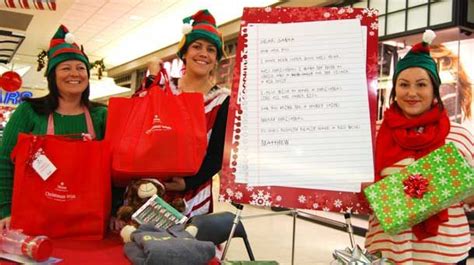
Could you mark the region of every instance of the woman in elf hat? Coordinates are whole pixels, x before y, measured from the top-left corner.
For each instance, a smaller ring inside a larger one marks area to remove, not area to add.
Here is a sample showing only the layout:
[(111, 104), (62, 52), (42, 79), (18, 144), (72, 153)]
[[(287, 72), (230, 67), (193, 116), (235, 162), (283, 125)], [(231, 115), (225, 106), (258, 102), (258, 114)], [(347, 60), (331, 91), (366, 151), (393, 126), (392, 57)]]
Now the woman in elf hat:
[[(203, 93), (208, 132), (208, 146), (206, 155), (197, 174), (191, 177), (175, 177), (169, 182), (164, 183), (167, 190), (176, 192), (185, 199), (187, 205), (185, 214), (191, 216), (209, 213), (213, 210), (212, 191), (212, 178), (221, 168), (230, 91), (215, 85), (213, 74), (219, 61), (224, 56), (222, 35), (217, 29), (215, 19), (208, 10), (200, 10), (193, 15), (184, 19), (183, 36), (179, 45), (178, 56), (183, 60), (185, 68), (184, 74), (173, 89), (179, 93), (194, 92)], [(153, 79), (158, 73), (161, 68), (160, 61), (156, 60), (149, 64), (148, 68), (150, 73), (148, 79)], [(150, 80), (146, 83), (151, 84)]]
[(106, 108), (101, 106), (93, 106), (89, 100), (89, 89), (90, 64), (88, 58), (74, 41), (74, 37), (65, 26), (61, 25), (51, 40), (48, 52), (48, 63), (46, 73), (48, 84), (49, 94), (40, 98), (25, 99), (17, 108), (11, 117), (4, 130), (2, 142), (0, 148), (0, 217), (0, 229), (9, 227), (10, 217), (14, 166), (10, 158), (10, 154), (17, 141), (18, 133), (23, 132), (38, 134), (47, 134), (48, 118), (53, 117), (54, 134), (61, 135), (88, 133), (87, 124), (88, 115), (91, 118), (96, 139), (104, 138), (106, 115)]
[[(384, 114), (384, 119), (378, 131), (375, 158), (376, 181), (384, 177), (395, 173), (404, 167), (448, 142), (453, 142), (473, 167), (474, 139), (470, 132), (458, 124), (450, 122), (441, 100), (439, 89), (441, 82), (438, 72), (436, 63), (429, 54), (429, 45), (435, 36), (433, 31), (427, 30), (423, 36), (423, 42), (414, 46), (404, 58), (399, 61), (396, 67), (393, 79), (393, 88), (390, 95), (391, 106)], [(389, 235), (384, 232), (375, 216), (371, 216), (369, 220), (369, 227), (366, 237), (366, 248), (371, 252), (381, 252), (383, 256), (397, 264), (438, 264), (455, 263), (466, 258), (471, 245), (468, 223), (461, 203), (457, 203), (419, 224), (396, 235)]]

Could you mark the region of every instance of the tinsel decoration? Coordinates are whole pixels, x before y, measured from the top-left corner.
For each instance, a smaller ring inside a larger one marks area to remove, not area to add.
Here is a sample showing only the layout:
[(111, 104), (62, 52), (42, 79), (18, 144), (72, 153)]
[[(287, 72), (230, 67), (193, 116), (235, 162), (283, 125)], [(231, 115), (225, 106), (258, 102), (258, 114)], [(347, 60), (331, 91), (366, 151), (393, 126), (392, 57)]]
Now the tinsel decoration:
[(104, 59), (100, 59), (102, 60), (98, 60), (94, 61), (91, 65), (91, 68), (96, 68), (98, 72), (98, 78), (100, 81), (101, 77), (102, 79), (103, 73), (106, 69), (104, 62)]
[(47, 52), (44, 50), (40, 50), (42, 51), (38, 54), (37, 59), (38, 66), (37, 64), (37, 70), (38, 72), (42, 70), (45, 66), (45, 59), (43, 58), (47, 57)]

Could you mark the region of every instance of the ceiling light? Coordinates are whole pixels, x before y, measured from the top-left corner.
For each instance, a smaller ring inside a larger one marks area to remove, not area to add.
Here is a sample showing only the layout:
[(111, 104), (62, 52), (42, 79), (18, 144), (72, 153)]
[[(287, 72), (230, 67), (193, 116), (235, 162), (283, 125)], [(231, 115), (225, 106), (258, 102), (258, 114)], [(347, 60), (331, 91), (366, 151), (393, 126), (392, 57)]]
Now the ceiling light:
[(143, 17), (139, 16), (133, 15), (129, 17), (129, 19), (134, 21), (138, 21), (143, 19)]

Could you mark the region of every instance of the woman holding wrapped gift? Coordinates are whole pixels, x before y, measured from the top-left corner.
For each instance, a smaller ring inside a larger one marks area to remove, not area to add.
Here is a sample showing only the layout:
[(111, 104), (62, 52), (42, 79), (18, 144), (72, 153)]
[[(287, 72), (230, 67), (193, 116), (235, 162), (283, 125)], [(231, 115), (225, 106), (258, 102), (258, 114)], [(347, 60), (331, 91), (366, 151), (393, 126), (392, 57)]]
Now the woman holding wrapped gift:
[[(104, 137), (106, 117), (106, 108), (101, 106), (94, 106), (89, 100), (89, 87), (90, 65), (88, 58), (75, 42), (73, 36), (65, 26), (61, 25), (51, 40), (48, 55), (48, 63), (46, 72), (48, 83), (49, 94), (40, 98), (26, 99), (20, 104), (11, 117), (5, 128), (0, 149), (0, 217), (0, 230), (9, 227), (10, 219), (14, 165), (9, 157), (16, 143), (19, 133), (31, 133), (40, 135), (47, 134), (48, 129), (57, 135), (64, 135), (88, 133), (87, 120), (91, 119), (96, 140)], [(48, 126), (48, 119), (52, 115), (54, 128)]]
[[(474, 165), (473, 156), (473, 137), (468, 130), (455, 123), (450, 122), (440, 97), (439, 89), (441, 81), (438, 72), (436, 63), (429, 54), (429, 45), (436, 35), (429, 29), (423, 36), (423, 42), (414, 46), (404, 58), (399, 61), (396, 67), (393, 79), (393, 87), (390, 97), (391, 106), (385, 113), (377, 136), (375, 161), (376, 173), (376, 181), (386, 176), (394, 174), (417, 159), (428, 154), (448, 142), (453, 142), (471, 165)], [(396, 235), (389, 235), (384, 232), (375, 216), (371, 216), (369, 222), (369, 228), (366, 238), (366, 248), (371, 252), (381, 252), (383, 256), (397, 264), (404, 263), (427, 263), (432, 264), (455, 263), (467, 257), (468, 252), (471, 247), (469, 228), (463, 208), (460, 202), (417, 225)]]
[[(221, 169), (230, 90), (218, 87), (214, 83), (214, 73), (218, 62), (224, 54), (223, 47), (223, 42), (221, 34), (217, 29), (215, 19), (208, 10), (201, 10), (193, 15), (184, 19), (183, 37), (179, 45), (178, 56), (184, 61), (185, 71), (182, 77), (172, 89), (177, 93), (196, 92), (202, 93), (204, 97), (205, 113), (207, 122), (208, 138), (208, 145), (205, 157), (198, 172), (194, 176), (184, 177), (174, 177), (168, 182), (164, 183), (167, 191), (172, 191), (171, 197), (177, 196), (185, 199), (187, 207), (184, 214), (191, 216), (205, 214), (211, 212), (213, 208), (212, 195), (212, 177)], [(161, 69), (160, 60), (155, 60), (150, 63), (148, 67), (150, 74), (147, 78), (148, 86)]]

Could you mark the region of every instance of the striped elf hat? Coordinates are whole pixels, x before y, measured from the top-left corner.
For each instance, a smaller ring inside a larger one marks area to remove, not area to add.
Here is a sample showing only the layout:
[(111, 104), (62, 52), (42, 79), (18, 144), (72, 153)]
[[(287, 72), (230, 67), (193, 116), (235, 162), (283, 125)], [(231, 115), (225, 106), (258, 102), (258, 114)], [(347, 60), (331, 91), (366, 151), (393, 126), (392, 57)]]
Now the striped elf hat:
[(215, 19), (209, 11), (206, 9), (204, 10), (200, 10), (193, 15), (189, 17), (183, 18), (183, 36), (178, 46), (178, 56), (182, 59), (189, 45), (193, 42), (199, 39), (204, 39), (215, 45), (217, 49), (217, 60), (220, 60), (224, 54), (223, 47), (223, 41), (221, 33), (217, 29)]
[(428, 71), (433, 77), (436, 81), (440, 83), (440, 79), (436, 63), (430, 55), (430, 45), (436, 36), (436, 34), (431, 30), (426, 30), (423, 35), (422, 43), (418, 43), (412, 47), (408, 53), (397, 63), (394, 74), (393, 79), (395, 80), (402, 71), (408, 68), (415, 67), (419, 67), (424, 69)]
[(47, 75), (60, 63), (64, 61), (71, 60), (78, 60), (84, 62), (88, 70), (90, 69), (90, 65), (89, 61), (87, 57), (84, 53), (74, 41), (74, 36), (68, 30), (64, 25), (61, 25), (53, 37), (50, 42), (50, 46), (48, 52), (48, 64), (46, 74)]

